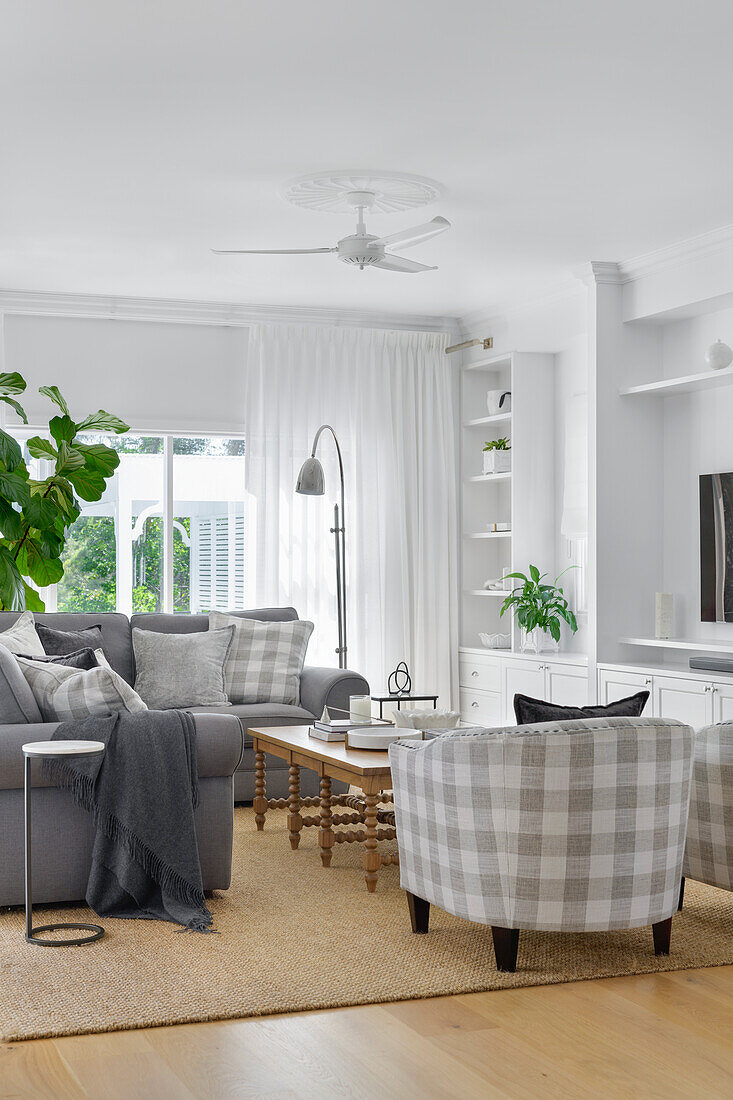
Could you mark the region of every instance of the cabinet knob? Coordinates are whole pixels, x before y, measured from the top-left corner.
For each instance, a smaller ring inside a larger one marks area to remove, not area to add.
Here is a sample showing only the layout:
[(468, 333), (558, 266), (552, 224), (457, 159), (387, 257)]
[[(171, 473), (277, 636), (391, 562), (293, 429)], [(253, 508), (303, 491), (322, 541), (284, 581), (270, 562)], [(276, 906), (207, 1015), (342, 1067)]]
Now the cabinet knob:
[(651, 677), (647, 677), (644, 681), (645, 685), (651, 685), (652, 683), (652, 679)]
[(718, 692), (718, 688), (714, 685), (712, 687), (712, 693), (714, 694)]
[(709, 684), (705, 685), (704, 690), (706, 693), (711, 692), (712, 688), (712, 685)]
[(478, 677), (478, 672), (477, 670), (473, 670), (470, 675), (474, 678)]
[(474, 708), (478, 708), (479, 705), (477, 701), (475, 701), (471, 703), (471, 707)]

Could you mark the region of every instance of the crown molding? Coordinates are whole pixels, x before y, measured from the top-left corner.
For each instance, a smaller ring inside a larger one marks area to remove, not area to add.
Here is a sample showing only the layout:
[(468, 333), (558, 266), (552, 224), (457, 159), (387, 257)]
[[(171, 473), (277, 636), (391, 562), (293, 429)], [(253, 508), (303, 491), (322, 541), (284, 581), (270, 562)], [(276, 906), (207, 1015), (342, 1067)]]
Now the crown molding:
[(330, 310), (317, 308), (185, 300), (125, 297), (7, 290), (0, 290), (0, 314), (8, 314), (97, 319), (108, 319), (237, 327), (246, 327), (256, 323), (307, 324), (417, 331), (454, 332), (460, 327), (457, 317), (382, 313), (352, 310)]
[(719, 253), (733, 246), (733, 223), (699, 235), (623, 261), (618, 265), (624, 283), (631, 282), (668, 269), (688, 264)]
[(577, 278), (588, 286), (599, 285), (621, 285), (624, 280), (619, 264), (611, 261), (590, 261), (576, 269), (575, 273)]

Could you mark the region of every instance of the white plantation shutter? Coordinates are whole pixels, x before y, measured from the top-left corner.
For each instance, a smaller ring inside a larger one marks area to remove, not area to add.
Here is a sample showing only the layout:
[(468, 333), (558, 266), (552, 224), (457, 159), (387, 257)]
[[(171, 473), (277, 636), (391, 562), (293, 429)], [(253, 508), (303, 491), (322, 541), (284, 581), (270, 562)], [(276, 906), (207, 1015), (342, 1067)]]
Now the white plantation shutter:
[(233, 514), (193, 519), (192, 559), (191, 566), (191, 612), (215, 610), (223, 611), (242, 609), (244, 605), (244, 516)]

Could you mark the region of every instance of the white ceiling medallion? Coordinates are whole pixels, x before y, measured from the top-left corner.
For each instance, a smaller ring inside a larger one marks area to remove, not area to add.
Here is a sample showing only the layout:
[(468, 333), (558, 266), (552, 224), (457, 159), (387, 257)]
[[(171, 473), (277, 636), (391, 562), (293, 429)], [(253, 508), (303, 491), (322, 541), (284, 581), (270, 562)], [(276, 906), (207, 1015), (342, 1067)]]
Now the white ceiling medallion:
[(369, 194), (371, 200), (363, 204), (374, 212), (387, 213), (407, 211), (434, 202), (441, 197), (441, 185), (430, 179), (416, 175), (365, 170), (316, 173), (291, 180), (282, 188), (281, 196), (294, 205), (316, 211), (338, 214), (349, 214), (354, 208), (353, 194), (357, 192)]

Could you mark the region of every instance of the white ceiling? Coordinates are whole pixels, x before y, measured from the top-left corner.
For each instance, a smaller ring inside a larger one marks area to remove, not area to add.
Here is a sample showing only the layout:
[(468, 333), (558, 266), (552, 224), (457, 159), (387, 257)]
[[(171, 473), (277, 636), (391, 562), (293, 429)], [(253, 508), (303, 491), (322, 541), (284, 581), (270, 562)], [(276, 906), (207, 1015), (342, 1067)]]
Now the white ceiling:
[[(476, 0), (375, 0), (369, 5), (336, 0), (1, 0), (0, 286), (21, 289), (214, 300), (433, 314), (459, 314), (538, 293), (588, 259), (621, 260), (733, 222), (733, 142), (731, 134), (733, 7), (728, 0), (613, 0), (505, 0), (481, 4)], [(418, 275), (350, 269), (332, 257), (213, 257), (208, 247), (306, 247), (326, 245), (353, 230), (349, 218), (289, 207), (278, 195), (278, 187), (293, 175), (342, 168), (413, 172), (442, 182), (445, 198), (417, 212), (376, 216), (369, 228), (384, 234), (440, 214), (454, 222), (454, 229), (409, 254), (441, 269)]]

